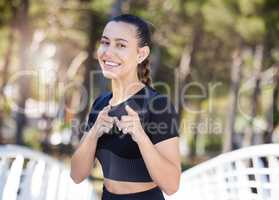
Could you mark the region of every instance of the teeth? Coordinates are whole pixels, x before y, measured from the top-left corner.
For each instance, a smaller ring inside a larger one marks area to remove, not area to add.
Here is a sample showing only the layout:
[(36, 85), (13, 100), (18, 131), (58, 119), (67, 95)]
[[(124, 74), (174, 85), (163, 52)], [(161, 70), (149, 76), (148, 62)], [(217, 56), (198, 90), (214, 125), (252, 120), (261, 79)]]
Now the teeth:
[(108, 65), (114, 66), (118, 66), (119, 64), (113, 62), (107, 61), (105, 61), (105, 64)]

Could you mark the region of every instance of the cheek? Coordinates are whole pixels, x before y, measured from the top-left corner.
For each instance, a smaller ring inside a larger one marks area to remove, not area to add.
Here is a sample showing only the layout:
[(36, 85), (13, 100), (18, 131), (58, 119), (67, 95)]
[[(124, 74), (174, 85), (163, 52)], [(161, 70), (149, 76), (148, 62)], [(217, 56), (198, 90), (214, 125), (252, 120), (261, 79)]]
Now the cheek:
[(99, 47), (97, 50), (96, 54), (98, 59), (100, 59), (101, 55), (102, 55), (104, 50), (103, 49), (102, 47)]
[(125, 49), (125, 51), (123, 51), (119, 52), (119, 56), (121, 56), (121, 57), (126, 64), (134, 66), (134, 65), (138, 63), (136, 63), (137, 56), (136, 52), (132, 51), (134, 50), (129, 49)]

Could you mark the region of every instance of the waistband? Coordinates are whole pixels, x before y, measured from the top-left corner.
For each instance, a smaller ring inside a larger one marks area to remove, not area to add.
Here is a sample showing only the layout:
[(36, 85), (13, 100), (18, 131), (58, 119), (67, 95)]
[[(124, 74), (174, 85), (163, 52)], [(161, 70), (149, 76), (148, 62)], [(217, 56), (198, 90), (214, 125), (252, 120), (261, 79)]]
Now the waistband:
[(144, 191), (134, 193), (122, 194), (117, 194), (109, 192), (105, 186), (103, 184), (103, 191), (102, 200), (140, 200), (151, 200), (149, 199), (156, 200), (165, 200), (162, 192), (158, 186), (155, 187)]

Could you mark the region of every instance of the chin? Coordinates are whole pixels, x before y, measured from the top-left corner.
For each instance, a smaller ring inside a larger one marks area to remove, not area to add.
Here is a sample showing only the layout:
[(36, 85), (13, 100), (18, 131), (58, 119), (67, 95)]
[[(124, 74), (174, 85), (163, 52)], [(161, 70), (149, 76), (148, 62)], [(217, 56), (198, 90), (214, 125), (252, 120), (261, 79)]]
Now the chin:
[(104, 70), (102, 72), (104, 77), (108, 79), (118, 79), (119, 77), (119, 75), (110, 71)]

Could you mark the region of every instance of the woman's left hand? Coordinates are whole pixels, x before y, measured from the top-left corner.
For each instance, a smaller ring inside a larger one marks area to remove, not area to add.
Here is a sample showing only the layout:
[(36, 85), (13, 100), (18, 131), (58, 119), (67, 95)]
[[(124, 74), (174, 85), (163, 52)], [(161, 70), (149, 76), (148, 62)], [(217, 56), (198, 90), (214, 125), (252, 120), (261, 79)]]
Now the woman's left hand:
[(130, 134), (132, 138), (135, 142), (137, 142), (145, 136), (146, 136), (146, 134), (143, 128), (141, 123), (140, 118), (137, 112), (130, 107), (131, 106), (126, 105), (125, 108), (127, 112), (128, 115), (123, 115), (121, 118), (121, 120), (117, 120), (116, 123), (116, 124), (121, 131), (122, 129), (123, 134)]

